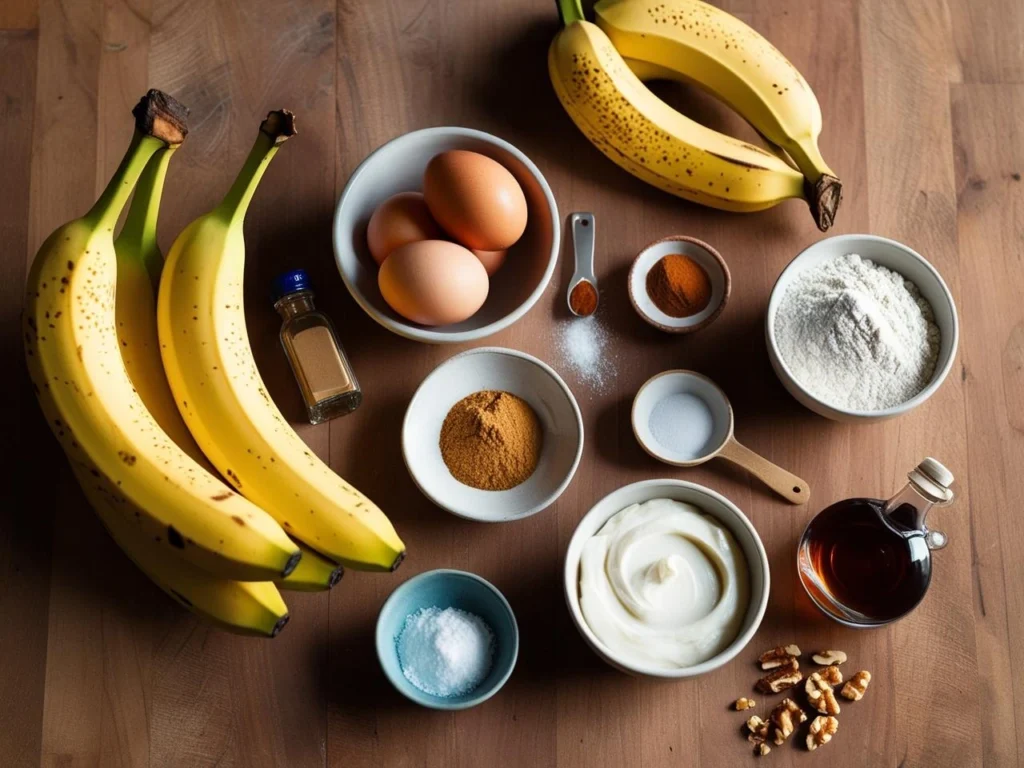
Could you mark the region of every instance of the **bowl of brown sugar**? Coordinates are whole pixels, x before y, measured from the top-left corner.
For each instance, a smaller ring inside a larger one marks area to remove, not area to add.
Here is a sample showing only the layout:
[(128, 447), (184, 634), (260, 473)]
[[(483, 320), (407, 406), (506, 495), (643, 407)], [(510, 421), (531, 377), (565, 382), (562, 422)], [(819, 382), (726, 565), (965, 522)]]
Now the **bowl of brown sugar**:
[(570, 483), (582, 456), (583, 425), (579, 407), (567, 385), (551, 367), (535, 357), (510, 349), (491, 347), (470, 350), (447, 359), (424, 379), (408, 405), (402, 429), (402, 449), (407, 468), (418, 487), (433, 503), (459, 517), (486, 522), (500, 522), (526, 518), (550, 506)]
[(723, 310), (731, 293), (731, 275), (724, 260), (717, 250), (701, 240), (686, 236), (672, 236), (651, 243), (641, 251), (634, 261), (628, 279), (630, 300), (638, 314), (647, 322), (658, 329), (672, 333), (692, 333), (705, 327), (715, 320)]

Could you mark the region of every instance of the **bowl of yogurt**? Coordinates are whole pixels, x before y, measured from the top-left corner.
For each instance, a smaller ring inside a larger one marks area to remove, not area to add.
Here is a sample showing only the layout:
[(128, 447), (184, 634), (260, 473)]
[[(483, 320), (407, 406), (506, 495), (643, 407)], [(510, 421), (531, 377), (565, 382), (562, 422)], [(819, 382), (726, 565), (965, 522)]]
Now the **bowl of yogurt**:
[(734, 658), (754, 636), (766, 611), (770, 585), (769, 564), (763, 545), (753, 525), (737, 506), (720, 494), (699, 484), (663, 478), (626, 485), (603, 498), (581, 519), (569, 543), (564, 568), (564, 588), (569, 611), (579, 632), (591, 648), (610, 665), (629, 674), (673, 679), (694, 677), (718, 668)]

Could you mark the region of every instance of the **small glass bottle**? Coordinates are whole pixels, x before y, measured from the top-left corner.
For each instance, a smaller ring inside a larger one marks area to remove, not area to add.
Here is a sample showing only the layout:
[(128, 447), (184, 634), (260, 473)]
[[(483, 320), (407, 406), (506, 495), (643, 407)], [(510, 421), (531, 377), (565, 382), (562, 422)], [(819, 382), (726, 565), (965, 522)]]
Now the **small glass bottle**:
[(305, 270), (298, 269), (277, 276), (273, 287), (274, 307), (284, 319), (280, 334), (281, 342), (304, 399), (310, 423), (314, 425), (351, 412), (361, 404), (362, 393), (353, 371), (329, 319), (314, 308), (311, 284)]
[(953, 475), (936, 459), (926, 458), (908, 474), (908, 483), (890, 499), (854, 498), (835, 503), (816, 515), (806, 527), (798, 548), (798, 573), (803, 586), (814, 603), (827, 615), (845, 625), (858, 628), (884, 625), (903, 617), (916, 607), (925, 596), (931, 580), (931, 553), (946, 546), (946, 534), (927, 528), (926, 519), (931, 507), (951, 504)]

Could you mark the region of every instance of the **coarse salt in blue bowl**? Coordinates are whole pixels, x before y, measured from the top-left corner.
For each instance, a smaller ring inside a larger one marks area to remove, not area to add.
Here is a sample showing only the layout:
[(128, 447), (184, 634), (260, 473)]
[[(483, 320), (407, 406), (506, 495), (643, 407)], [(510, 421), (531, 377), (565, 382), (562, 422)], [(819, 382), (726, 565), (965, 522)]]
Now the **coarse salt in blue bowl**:
[[(386, 677), (402, 695), (421, 706), (441, 710), (459, 710), (476, 706), (493, 696), (506, 682), (515, 666), (518, 654), (519, 638), (518, 627), (512, 609), (500, 591), (481, 577), (463, 571), (440, 569), (419, 574), (397, 587), (382, 607), (376, 626), (376, 645), (378, 657)], [(495, 639), (490, 670), (478, 686), (464, 694), (446, 697), (432, 695), (419, 689), (404, 676), (398, 654), (398, 640), (409, 616), (431, 606), (443, 609), (453, 607), (480, 617), (489, 627)]]

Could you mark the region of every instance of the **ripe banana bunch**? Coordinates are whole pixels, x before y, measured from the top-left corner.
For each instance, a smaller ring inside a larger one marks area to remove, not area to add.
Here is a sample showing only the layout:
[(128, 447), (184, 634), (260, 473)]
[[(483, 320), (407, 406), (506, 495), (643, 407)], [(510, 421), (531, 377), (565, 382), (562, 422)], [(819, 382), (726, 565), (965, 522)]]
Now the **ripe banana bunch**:
[(83, 217), (60, 227), (43, 243), (29, 272), (24, 320), (25, 355), (32, 381), (46, 419), (80, 478), (85, 480), (89, 494), (103, 493), (141, 538), (159, 545), (158, 549), (213, 575), (229, 579), (269, 581), (290, 574), (300, 558), (299, 550), (272, 518), (191, 459), (158, 423), (141, 397), (122, 360), (122, 341), (117, 332), (114, 299), (118, 264), (111, 230), (148, 161), (157, 153), (184, 140), (184, 108), (165, 95), (152, 90), (135, 109), (136, 130), (126, 156), (94, 207)]
[(380, 509), (340, 477), (310, 451), (272, 401), (256, 367), (247, 336), (243, 305), (245, 250), (243, 223), (247, 207), (265, 170), (282, 143), (295, 133), (291, 112), (270, 112), (242, 169), (223, 201), (213, 211), (191, 223), (176, 239), (167, 256), (159, 286), (157, 320), (162, 360), (177, 407), (203, 453), (236, 490), (267, 511), (294, 537), (334, 561), (355, 569), (393, 571), (404, 557), (405, 547)]
[[(698, 0), (600, 0), (595, 7), (597, 25), (584, 20), (578, 0), (558, 0), (565, 25), (549, 49), (549, 73), (558, 98), (579, 128), (604, 154), (638, 178), (685, 199), (728, 211), (758, 211), (790, 198), (805, 198), (821, 231), (831, 227), (841, 199), (841, 183), (822, 158), (816, 143), (821, 130), (820, 106), (806, 81), (777, 49), (750, 27), (726, 12)], [(667, 78), (696, 83), (728, 103), (777, 149), (777, 155), (707, 128), (682, 115), (654, 95), (642, 81)]]
[[(157, 243), (157, 222), (167, 168), (176, 146), (160, 147), (146, 165), (138, 181), (123, 228), (114, 243), (117, 266), (115, 293), (115, 319), (124, 367), (144, 404), (169, 437), (207, 472), (216, 474), (190, 434), (173, 400), (160, 357), (156, 318), (156, 292), (164, 260)], [(213, 576), (160, 549), (159, 544), (137, 534), (123, 515), (117, 515), (111, 505), (116, 489), (98, 492), (99, 484), (83, 476), (79, 481), (109, 533), (138, 567), (179, 604), (219, 627), (240, 634), (274, 637), (289, 620), (287, 606), (273, 583), (257, 581), (234, 581)], [(282, 581), (282, 589), (294, 580), (305, 589), (328, 589), (335, 583), (322, 576), (324, 559), (295, 542), (303, 559)]]
[[(216, 473), (189, 432), (173, 399), (160, 356), (156, 314), (156, 294), (163, 266), (163, 256), (157, 244), (156, 232), (159, 209), (166, 172), (174, 147), (160, 148), (147, 164), (139, 180), (123, 227), (114, 244), (117, 259), (116, 308), (117, 332), (126, 369), (143, 402), (159, 424), (178, 446), (209, 472)], [(226, 614), (200, 607), (195, 596), (186, 599), (195, 611), (222, 626), (232, 626), (238, 631), (250, 633), (254, 626), (259, 634), (276, 633), (287, 619), (283, 602), (272, 585), (259, 582), (226, 582), (215, 589), (207, 587), (199, 597), (226, 592), (235, 596), (229, 603), (241, 603), (245, 610), (232, 610)], [(277, 578), (277, 587), (287, 590), (318, 591), (331, 589), (342, 577), (344, 569), (293, 538), (302, 557), (290, 573)], [(155, 577), (150, 557), (133, 557), (154, 580), (162, 584), (168, 580)], [(107, 527), (119, 542), (128, 537), (104, 517)], [(177, 600), (182, 591), (180, 586), (169, 591)], [(275, 608), (269, 615), (262, 612), (267, 604)], [(255, 616), (261, 623), (243, 620)], [(253, 595), (257, 601), (253, 610)]]
[[(62, 226), (44, 242), (30, 270), (24, 319), (25, 354), (34, 386), (46, 418), (69, 458), (84, 493), (113, 538), (144, 573), (181, 605), (229, 631), (273, 637), (285, 626), (289, 614), (277, 588), (307, 591), (330, 589), (342, 575), (343, 568), (307, 546), (290, 538), (271, 516), (221, 481), (190, 433), (175, 402), (160, 357), (155, 294), (163, 263), (156, 241), (156, 224), (168, 160), (186, 136), (185, 108), (164, 94), (153, 90), (135, 107), (136, 131), (123, 162), (87, 216)], [(111, 233), (133, 187), (136, 191), (123, 229), (115, 241)], [(242, 195), (251, 196), (255, 183)]]

